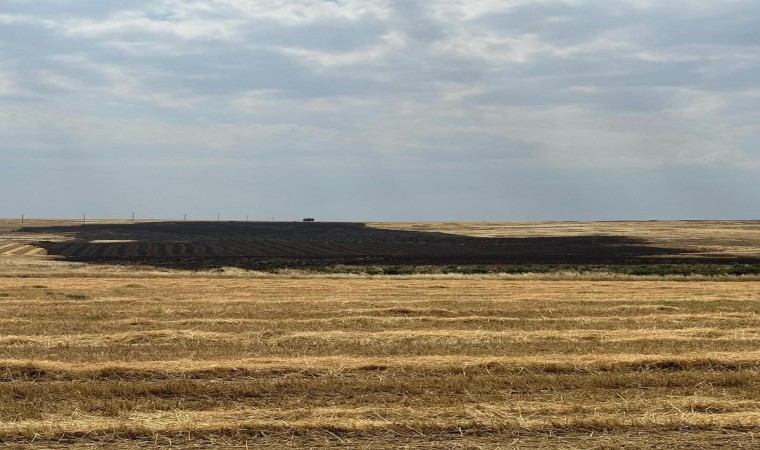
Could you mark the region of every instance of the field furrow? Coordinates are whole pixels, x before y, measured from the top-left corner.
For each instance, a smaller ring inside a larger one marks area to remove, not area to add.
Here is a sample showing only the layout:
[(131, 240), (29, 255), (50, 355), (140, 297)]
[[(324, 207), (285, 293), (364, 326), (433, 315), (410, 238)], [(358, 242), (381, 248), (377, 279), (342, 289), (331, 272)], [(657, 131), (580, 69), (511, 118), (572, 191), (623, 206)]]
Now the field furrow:
[[(19, 446), (34, 437), (50, 447), (60, 440), (109, 446), (173, 440), (189, 447), (210, 442), (278, 447), (366, 445), (385, 435), (416, 448), (453, 443), (494, 447), (508, 439), (525, 445), (570, 446), (581, 435), (595, 433), (595, 443), (633, 442), (647, 435), (635, 448), (656, 448), (661, 441), (676, 449), (687, 431), (711, 447), (726, 442), (749, 443), (760, 422), (760, 283), (752, 281), (549, 281), (478, 277), (222, 277), (177, 274), (154, 278), (107, 277), (1, 278), (0, 290), (0, 440)], [(219, 252), (219, 244), (204, 244), (204, 252)], [(329, 429), (321, 444), (311, 441)]]

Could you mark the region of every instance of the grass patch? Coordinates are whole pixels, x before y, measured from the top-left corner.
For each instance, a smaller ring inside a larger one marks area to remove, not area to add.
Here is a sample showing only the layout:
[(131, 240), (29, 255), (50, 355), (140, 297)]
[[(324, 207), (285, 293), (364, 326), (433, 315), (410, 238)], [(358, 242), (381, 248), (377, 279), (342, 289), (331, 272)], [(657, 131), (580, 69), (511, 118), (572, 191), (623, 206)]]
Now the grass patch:
[[(720, 277), (751, 276), (760, 276), (760, 264), (642, 264), (618, 265), (515, 264), (491, 265), (487, 264), (471, 265), (372, 265), (368, 266), (352, 265), (331, 265), (307, 267), (302, 270), (312, 273), (369, 275), (416, 275), (439, 274), (479, 275), (522, 274), (562, 274), (575, 273), (585, 275), (617, 275), (650, 277), (695, 276)], [(273, 269), (272, 273), (277, 273), (277, 269)]]

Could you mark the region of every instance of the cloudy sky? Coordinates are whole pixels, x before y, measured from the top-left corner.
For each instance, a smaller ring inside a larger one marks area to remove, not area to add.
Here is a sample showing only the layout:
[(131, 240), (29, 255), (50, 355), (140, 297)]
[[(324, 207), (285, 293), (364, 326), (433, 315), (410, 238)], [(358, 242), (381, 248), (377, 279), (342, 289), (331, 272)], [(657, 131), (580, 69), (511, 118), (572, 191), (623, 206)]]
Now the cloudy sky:
[(299, 219), (308, 215), (324, 220), (563, 220), (702, 218), (760, 218), (760, 2), (753, 0), (181, 0), (1, 0), (0, 17), (0, 216), (72, 217), (86, 213), (92, 217), (175, 217), (245, 219)]

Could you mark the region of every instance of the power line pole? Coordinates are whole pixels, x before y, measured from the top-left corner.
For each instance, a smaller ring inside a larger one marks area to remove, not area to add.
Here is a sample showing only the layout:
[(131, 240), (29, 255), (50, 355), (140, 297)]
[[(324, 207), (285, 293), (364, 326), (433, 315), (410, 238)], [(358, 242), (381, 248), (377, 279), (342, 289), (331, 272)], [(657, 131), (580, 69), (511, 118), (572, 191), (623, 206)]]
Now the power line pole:
[(185, 212), (184, 217), (184, 219), (182, 220), (186, 221), (187, 219), (187, 215)]
[(132, 214), (132, 219), (131, 219), (133, 223), (135, 220), (135, 214), (134, 212), (130, 213)]
[(21, 214), (21, 223), (24, 224), (24, 220), (25, 220), (24, 214)]
[(220, 219), (220, 213), (218, 213), (217, 216), (217, 221), (221, 220)]
[(83, 223), (86, 223), (86, 214), (83, 214)]

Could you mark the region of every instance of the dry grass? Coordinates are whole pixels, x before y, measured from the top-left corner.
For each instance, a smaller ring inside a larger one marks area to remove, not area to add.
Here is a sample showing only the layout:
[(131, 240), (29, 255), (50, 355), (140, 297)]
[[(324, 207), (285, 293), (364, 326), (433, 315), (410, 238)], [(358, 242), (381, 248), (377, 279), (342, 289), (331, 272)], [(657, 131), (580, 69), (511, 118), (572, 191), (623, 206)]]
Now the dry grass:
[(214, 274), (133, 276), (123, 269), (116, 276), (78, 277), (0, 277), (0, 441), (9, 445), (154, 446), (170, 448), (225, 447), (283, 447), (520, 448), (659, 448), (752, 447), (760, 418), (760, 305), (757, 282), (701, 281), (541, 280), (482, 277), (221, 277)]

